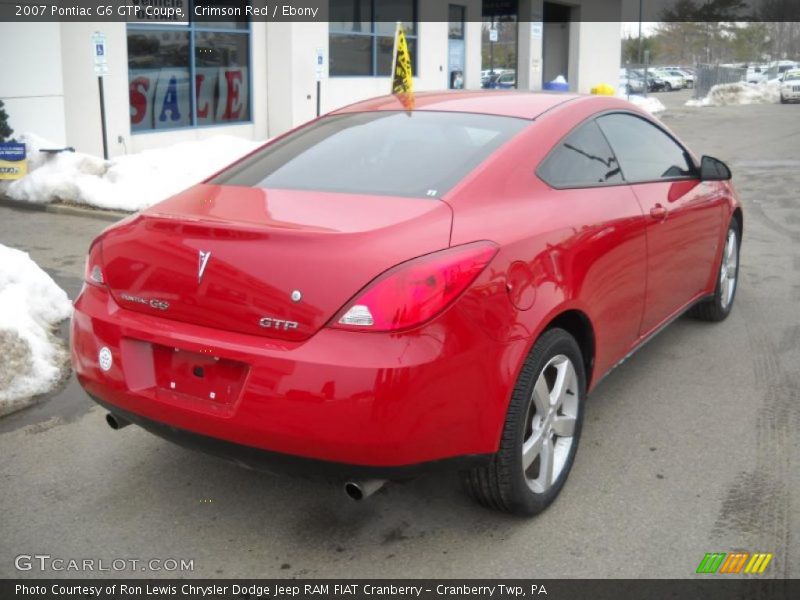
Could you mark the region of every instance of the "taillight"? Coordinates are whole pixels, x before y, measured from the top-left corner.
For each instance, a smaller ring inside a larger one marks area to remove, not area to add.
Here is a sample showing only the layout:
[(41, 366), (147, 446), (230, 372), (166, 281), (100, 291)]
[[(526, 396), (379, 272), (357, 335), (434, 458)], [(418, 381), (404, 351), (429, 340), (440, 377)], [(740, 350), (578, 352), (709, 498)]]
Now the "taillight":
[(358, 331), (392, 331), (410, 328), (426, 322), (449, 306), (482, 272), (497, 252), (497, 246), (490, 242), (476, 242), (433, 253), (400, 264), (381, 275), (369, 284), (336, 315), (329, 325), (334, 328)]
[(103, 273), (101, 246), (100, 242), (94, 242), (90, 248), (86, 263), (84, 280), (89, 284), (99, 286), (105, 286), (105, 281)]

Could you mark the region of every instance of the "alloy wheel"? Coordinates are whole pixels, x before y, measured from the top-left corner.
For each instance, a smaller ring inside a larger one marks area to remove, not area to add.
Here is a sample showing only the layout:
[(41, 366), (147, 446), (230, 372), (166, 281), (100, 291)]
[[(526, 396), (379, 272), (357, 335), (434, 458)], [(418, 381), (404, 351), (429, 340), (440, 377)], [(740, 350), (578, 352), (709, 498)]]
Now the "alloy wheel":
[(723, 309), (727, 309), (733, 297), (737, 281), (738, 265), (738, 248), (737, 235), (734, 229), (730, 229), (728, 233), (721, 264), (719, 284), (720, 292), (720, 304)]
[(575, 439), (574, 435), (578, 411), (579, 393), (578, 378), (574, 366), (568, 357), (560, 354), (551, 359), (541, 371), (534, 386), (526, 423), (526, 430), (522, 446), (522, 465), (526, 482), (532, 491), (539, 494), (547, 492), (558, 479), (565, 466)]

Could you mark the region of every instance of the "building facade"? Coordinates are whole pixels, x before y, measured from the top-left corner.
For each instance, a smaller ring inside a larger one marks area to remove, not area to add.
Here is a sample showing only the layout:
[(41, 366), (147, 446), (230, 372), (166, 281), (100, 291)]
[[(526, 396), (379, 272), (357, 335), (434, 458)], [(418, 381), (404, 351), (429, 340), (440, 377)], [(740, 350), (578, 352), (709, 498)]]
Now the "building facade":
[(586, 93), (598, 83), (616, 84), (620, 59), (620, 23), (607, 21), (619, 8), (620, 0), (567, 0), (557, 3), (529, 0), (330, 0), (329, 22), (277, 22), (240, 21), (184, 24), (159, 22), (109, 23), (0, 23), (0, 56), (8, 57), (0, 81), (0, 94), (16, 133), (30, 131), (57, 144), (70, 145), (84, 152), (102, 155), (100, 91), (94, 68), (92, 40), (96, 31), (105, 34), (107, 69), (102, 81), (109, 156), (223, 134), (258, 140), (277, 135), (315, 117), (319, 106), (322, 113), (359, 100), (389, 93), (395, 22), (404, 22), (414, 64), (415, 90), (480, 89), (481, 71), (492, 68), (502, 55), (503, 66), (516, 74), (515, 88), (535, 90), (560, 74), (568, 81), (571, 90)]

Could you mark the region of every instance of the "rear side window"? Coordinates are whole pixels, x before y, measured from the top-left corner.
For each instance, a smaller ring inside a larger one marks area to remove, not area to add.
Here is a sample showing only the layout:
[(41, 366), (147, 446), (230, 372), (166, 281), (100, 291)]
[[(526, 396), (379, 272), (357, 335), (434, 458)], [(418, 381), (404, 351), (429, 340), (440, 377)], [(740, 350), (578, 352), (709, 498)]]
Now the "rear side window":
[(450, 189), (498, 148), (531, 122), (521, 119), (480, 114), (418, 111), (407, 112), (380, 111), (329, 116), (297, 131), (219, 174), (210, 183), (255, 187), (325, 191), (360, 194), (423, 197), (439, 197)]
[(617, 160), (611, 148), (595, 122), (591, 121), (580, 126), (557, 145), (541, 164), (537, 172), (540, 178), (554, 188), (586, 187), (601, 184), (618, 184), (623, 182)]
[(672, 138), (654, 125), (639, 117), (630, 114), (616, 113), (598, 117), (597, 122), (611, 145), (618, 159), (625, 179), (631, 183), (680, 178), (693, 177), (695, 171), (692, 160), (684, 149)]

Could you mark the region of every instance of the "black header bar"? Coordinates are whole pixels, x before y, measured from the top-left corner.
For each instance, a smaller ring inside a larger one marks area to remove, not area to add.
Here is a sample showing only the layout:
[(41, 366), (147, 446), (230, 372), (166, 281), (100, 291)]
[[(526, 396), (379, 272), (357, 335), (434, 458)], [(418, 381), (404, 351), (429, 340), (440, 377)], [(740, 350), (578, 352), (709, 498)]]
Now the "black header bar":
[[(267, 22), (326, 22), (337, 16), (331, 13), (328, 0), (0, 0), (0, 22), (120, 22), (177, 25), (191, 21), (212, 23), (249, 20)], [(737, 21), (800, 22), (800, 0), (640, 0), (582, 0), (582, 4), (571, 11), (573, 21), (642, 22), (732, 22)], [(519, 0), (484, 0), (481, 11), (467, 11), (467, 20), (480, 21), (492, 17), (517, 16), (519, 21), (535, 21), (545, 18), (534, 9), (533, 14), (519, 15)], [(452, 0), (417, 0), (419, 21), (447, 21), (447, 9)]]

